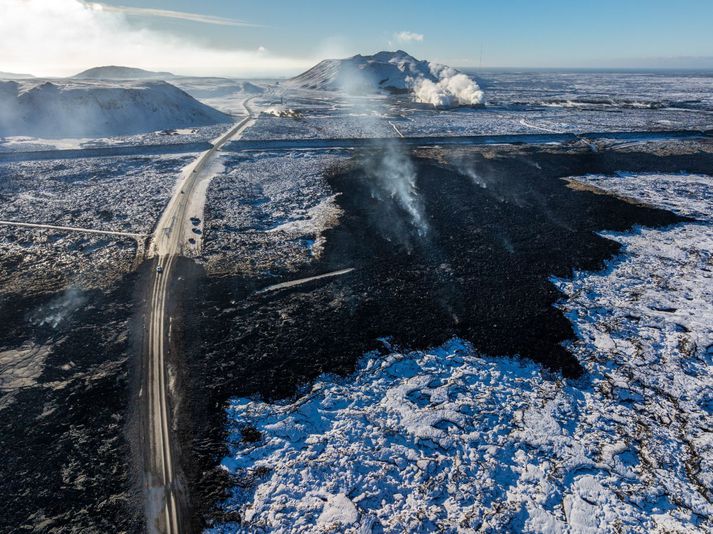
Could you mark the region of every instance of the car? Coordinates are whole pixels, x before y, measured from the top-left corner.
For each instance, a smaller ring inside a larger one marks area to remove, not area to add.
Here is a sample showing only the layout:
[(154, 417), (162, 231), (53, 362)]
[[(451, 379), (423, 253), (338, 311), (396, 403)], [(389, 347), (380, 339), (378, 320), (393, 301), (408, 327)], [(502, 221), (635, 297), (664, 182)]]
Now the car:
[(156, 272), (160, 274), (161, 273), (163, 272), (163, 267), (161, 266), (157, 266), (156, 271)]

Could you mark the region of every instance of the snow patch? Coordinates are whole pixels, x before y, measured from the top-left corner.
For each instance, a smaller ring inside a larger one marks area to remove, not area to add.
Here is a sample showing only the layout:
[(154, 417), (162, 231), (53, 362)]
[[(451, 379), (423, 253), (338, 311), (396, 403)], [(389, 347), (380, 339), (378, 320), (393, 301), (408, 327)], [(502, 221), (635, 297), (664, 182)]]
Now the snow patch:
[[(577, 383), (544, 374), (537, 364), (517, 359), (483, 357), (461, 339), (424, 352), (367, 354), (353, 375), (345, 378), (325, 375), (304, 395), (294, 400), (271, 404), (254, 399), (235, 398), (228, 407), (230, 453), (221, 464), (238, 482), (223, 508), (241, 513), (245, 523), (213, 526), (208, 532), (310, 532), (332, 528), (343, 532), (384, 531), (447, 531), (598, 532), (612, 530), (631, 532), (670, 531), (703, 532), (713, 530), (713, 441), (710, 437), (713, 408), (713, 223), (710, 177), (674, 175), (579, 177), (652, 204), (674, 206), (682, 215), (699, 215), (703, 222), (682, 224), (666, 229), (606, 235), (624, 244), (623, 253), (601, 273), (578, 272), (570, 279), (552, 280), (566, 297), (558, 305), (572, 322), (579, 337), (569, 346), (588, 373)], [(246, 426), (256, 430), (261, 439), (241, 439)]]

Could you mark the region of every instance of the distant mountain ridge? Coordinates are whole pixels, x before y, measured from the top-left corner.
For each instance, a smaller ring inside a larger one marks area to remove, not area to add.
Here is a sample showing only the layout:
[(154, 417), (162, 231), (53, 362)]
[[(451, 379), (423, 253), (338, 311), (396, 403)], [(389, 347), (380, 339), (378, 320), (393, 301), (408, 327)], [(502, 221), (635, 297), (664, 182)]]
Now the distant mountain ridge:
[(70, 137), (90, 137), (124, 135), (176, 128), (204, 126), (230, 122), (232, 117), (198, 101), (180, 89), (163, 81), (125, 82), (104, 83), (87, 81), (79, 82), (68, 81), (18, 81), (0, 82), (0, 135), (9, 136), (22, 135), (53, 138)]
[(155, 72), (133, 67), (117, 66), (111, 66), (103, 66), (91, 68), (72, 76), (73, 79), (102, 80), (132, 80), (155, 79), (169, 79), (176, 76), (169, 72)]

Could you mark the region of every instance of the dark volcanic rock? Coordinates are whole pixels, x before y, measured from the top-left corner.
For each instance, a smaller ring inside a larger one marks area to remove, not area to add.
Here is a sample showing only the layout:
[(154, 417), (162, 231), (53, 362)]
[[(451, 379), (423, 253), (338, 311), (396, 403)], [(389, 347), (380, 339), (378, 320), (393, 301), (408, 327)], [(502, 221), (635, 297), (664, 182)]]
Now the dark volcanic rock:
[(596, 232), (628, 230), (635, 225), (661, 226), (683, 221), (680, 217), (609, 196), (571, 189), (561, 177), (626, 170), (670, 171), (711, 165), (711, 156), (659, 157), (648, 154), (561, 153), (523, 149), (520, 153), (490, 157), (464, 150), (441, 153), (438, 160), (416, 159), (418, 204), (429, 229), (424, 235), (411, 222), (412, 216), (392, 194), (392, 188), (373, 170), (372, 154), (361, 154), (349, 169), (334, 172), (328, 179), (344, 212), (339, 225), (327, 232), (325, 254), (312, 267), (289, 280), (354, 267), (351, 273), (272, 292), (258, 293), (265, 286), (286, 280), (267, 272), (264, 278), (244, 277), (209, 279), (193, 305), (201, 346), (195, 348), (190, 372), (194, 380), (192, 395), (217, 408), (195, 437), (203, 469), (202, 480), (195, 480), (195, 498), (202, 501), (202, 514), (216, 498), (216, 467), (224, 453), (224, 414), (219, 411), (230, 396), (262, 395), (270, 400), (292, 396), (300, 385), (325, 372), (349, 373), (365, 351), (384, 348), (382, 337), (405, 349), (435, 346), (455, 335), (471, 340), (477, 350), (490, 355), (520, 355), (542, 363), (545, 368), (578, 378), (583, 369), (561, 343), (575, 337), (569, 322), (553, 305), (561, 296), (549, 280), (551, 276), (569, 276), (574, 269), (598, 270), (619, 251), (619, 244), (598, 236)]
[(127, 411), (129, 406), (128, 368), (129, 346), (127, 334), (131, 307), (132, 277), (128, 278), (109, 292), (69, 290), (53, 294), (28, 297), (7, 294), (0, 296), (0, 351), (24, 342), (49, 347), (50, 351), (36, 380), (22, 387), (0, 391), (0, 448), (6, 452), (0, 466), (0, 498), (3, 502), (0, 517), (0, 532), (134, 532), (143, 530), (142, 507), (132, 478), (129, 445), (126, 434)]

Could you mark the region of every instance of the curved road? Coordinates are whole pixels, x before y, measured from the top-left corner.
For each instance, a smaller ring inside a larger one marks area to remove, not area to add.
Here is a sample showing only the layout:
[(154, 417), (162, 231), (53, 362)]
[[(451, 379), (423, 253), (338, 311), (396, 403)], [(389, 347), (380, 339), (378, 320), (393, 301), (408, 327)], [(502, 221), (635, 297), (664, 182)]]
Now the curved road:
[(149, 257), (156, 257), (155, 267), (149, 284), (150, 290), (145, 320), (143, 354), (139, 394), (140, 428), (142, 444), (146, 518), (148, 532), (179, 533), (188, 531), (188, 493), (176, 461), (177, 451), (171, 399), (174, 394), (169, 385), (168, 371), (166, 357), (169, 349), (170, 321), (167, 311), (170, 284), (176, 257), (181, 256), (186, 242), (185, 231), (190, 215), (187, 208), (197, 183), (203, 179), (209, 177), (207, 167), (223, 144), (249, 127), (254, 118), (253, 112), (248, 106), (248, 99), (242, 103), (249, 115), (215, 141), (212, 148), (203, 153), (190, 165), (185, 168), (174, 193), (155, 229), (148, 252)]

